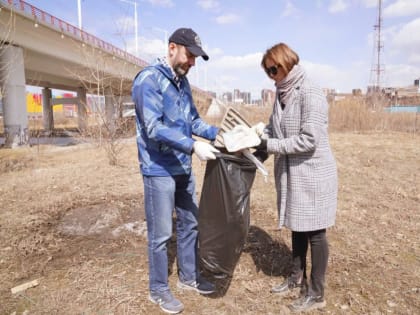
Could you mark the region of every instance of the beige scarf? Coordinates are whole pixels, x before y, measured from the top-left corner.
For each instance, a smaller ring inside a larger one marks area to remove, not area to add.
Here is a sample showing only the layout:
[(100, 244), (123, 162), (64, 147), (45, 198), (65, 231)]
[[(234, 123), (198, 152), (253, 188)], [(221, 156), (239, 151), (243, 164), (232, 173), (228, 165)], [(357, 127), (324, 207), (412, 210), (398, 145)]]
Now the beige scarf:
[(276, 102), (275, 102), (271, 119), (272, 119), (272, 128), (274, 137), (279, 139), (283, 139), (283, 134), (280, 127), (283, 114), (283, 107), (281, 103), (285, 104), (286, 107), (290, 105), (290, 103), (293, 99), (295, 93), (294, 92), (301, 84), (301, 83), (305, 77), (305, 73), (302, 67), (298, 65), (295, 65), (286, 77), (281, 81), (276, 84), (277, 91), (276, 92)]
[(297, 64), (292, 69), (283, 80), (275, 84), (277, 89), (277, 94), (279, 102), (284, 104), (287, 106), (290, 102), (294, 90), (299, 87), (301, 83), (305, 76), (305, 71), (301, 66)]

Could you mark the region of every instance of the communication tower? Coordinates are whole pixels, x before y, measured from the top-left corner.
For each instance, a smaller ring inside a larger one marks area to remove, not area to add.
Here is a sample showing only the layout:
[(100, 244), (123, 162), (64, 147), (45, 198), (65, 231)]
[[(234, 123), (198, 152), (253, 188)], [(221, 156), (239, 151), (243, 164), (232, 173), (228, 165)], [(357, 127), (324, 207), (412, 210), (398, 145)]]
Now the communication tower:
[(384, 46), (382, 39), (382, 0), (378, 0), (378, 14), (376, 24), (374, 25), (375, 35), (375, 39), (373, 47), (373, 51), (372, 66), (369, 84), (368, 89), (368, 94), (381, 92), (381, 86), (383, 83), (383, 76), (385, 69), (382, 59), (382, 55)]

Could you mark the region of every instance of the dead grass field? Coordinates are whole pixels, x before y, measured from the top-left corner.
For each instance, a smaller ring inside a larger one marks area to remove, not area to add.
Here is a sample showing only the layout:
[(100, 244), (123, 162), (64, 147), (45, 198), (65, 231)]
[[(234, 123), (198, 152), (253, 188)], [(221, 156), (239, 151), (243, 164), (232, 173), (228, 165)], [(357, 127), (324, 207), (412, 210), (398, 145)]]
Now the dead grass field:
[[(148, 275), (142, 188), (142, 183), (138, 168), (135, 139), (126, 139), (120, 155), (120, 166), (110, 166), (104, 150), (92, 144), (82, 144), (68, 147), (40, 146), (10, 150), (0, 149), (0, 314), (160, 314), (159, 308), (147, 300)], [(326, 290), (327, 306), (324, 311), (315, 311), (314, 314), (420, 314), (420, 250), (419, 243), (420, 221), (420, 135), (407, 133), (347, 133), (331, 133), (331, 141), (339, 168), (339, 202), (336, 226), (329, 230), (330, 256)], [(170, 282), (174, 294), (186, 304), (184, 314), (288, 314), (287, 304), (292, 300), (281, 299), (269, 292), (271, 286), (283, 280), (290, 266), (290, 231), (276, 231), (277, 223), (273, 177), (269, 176), (267, 184), (258, 173), (252, 189), (251, 202), (251, 226), (246, 245), (232, 279), (216, 281), (219, 293), (206, 297), (176, 289), (176, 263), (172, 260)], [(194, 169), (200, 194), (205, 165), (195, 158)], [(39, 285), (16, 294), (11, 294), (11, 288), (36, 279), (40, 280)], [(272, 174), (272, 157), (265, 163)], [(176, 240), (170, 244), (172, 253)]]

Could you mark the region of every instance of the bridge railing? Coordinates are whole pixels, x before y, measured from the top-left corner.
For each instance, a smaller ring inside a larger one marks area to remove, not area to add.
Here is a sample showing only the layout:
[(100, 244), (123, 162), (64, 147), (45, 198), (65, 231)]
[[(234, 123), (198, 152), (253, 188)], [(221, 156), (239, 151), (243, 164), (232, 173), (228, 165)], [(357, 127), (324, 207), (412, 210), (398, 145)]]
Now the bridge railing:
[[(119, 57), (139, 66), (144, 67), (150, 64), (147, 62), (113, 45), (66, 22), (32, 5), (22, 0), (0, 0), (0, 3), (4, 5), (8, 5), (10, 8), (20, 12), (27, 16), (31, 16), (36, 22), (41, 22), (55, 29), (80, 40), (81, 41), (97, 47), (115, 56)], [(194, 86), (193, 87), (200, 96), (205, 97), (212, 97), (210, 94)]]
[(1, 3), (7, 3), (9, 7), (26, 15), (34, 18), (35, 22), (41, 22), (65, 34), (70, 35), (86, 43), (97, 47), (111, 54), (125, 59), (130, 62), (143, 67), (148, 65), (147, 62), (111, 44), (104, 41), (99, 38), (80, 29), (36, 7), (22, 0), (0, 0)]

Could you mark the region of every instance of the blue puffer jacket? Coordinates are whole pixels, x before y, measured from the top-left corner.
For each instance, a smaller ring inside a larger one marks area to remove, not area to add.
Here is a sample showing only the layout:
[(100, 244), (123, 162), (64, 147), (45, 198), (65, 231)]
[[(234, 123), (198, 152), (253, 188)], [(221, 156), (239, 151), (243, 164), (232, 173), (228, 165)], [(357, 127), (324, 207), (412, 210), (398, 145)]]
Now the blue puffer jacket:
[(186, 77), (181, 77), (179, 87), (175, 82), (170, 68), (158, 59), (154, 64), (142, 70), (134, 80), (132, 90), (132, 98), (135, 103), (136, 113), (137, 143), (140, 166), (143, 175), (150, 176), (166, 176), (186, 174), (191, 173), (191, 154), (194, 141), (192, 135), (200, 136), (209, 140), (214, 140), (218, 132), (218, 128), (207, 124), (201, 119), (193, 102), (190, 85)]

